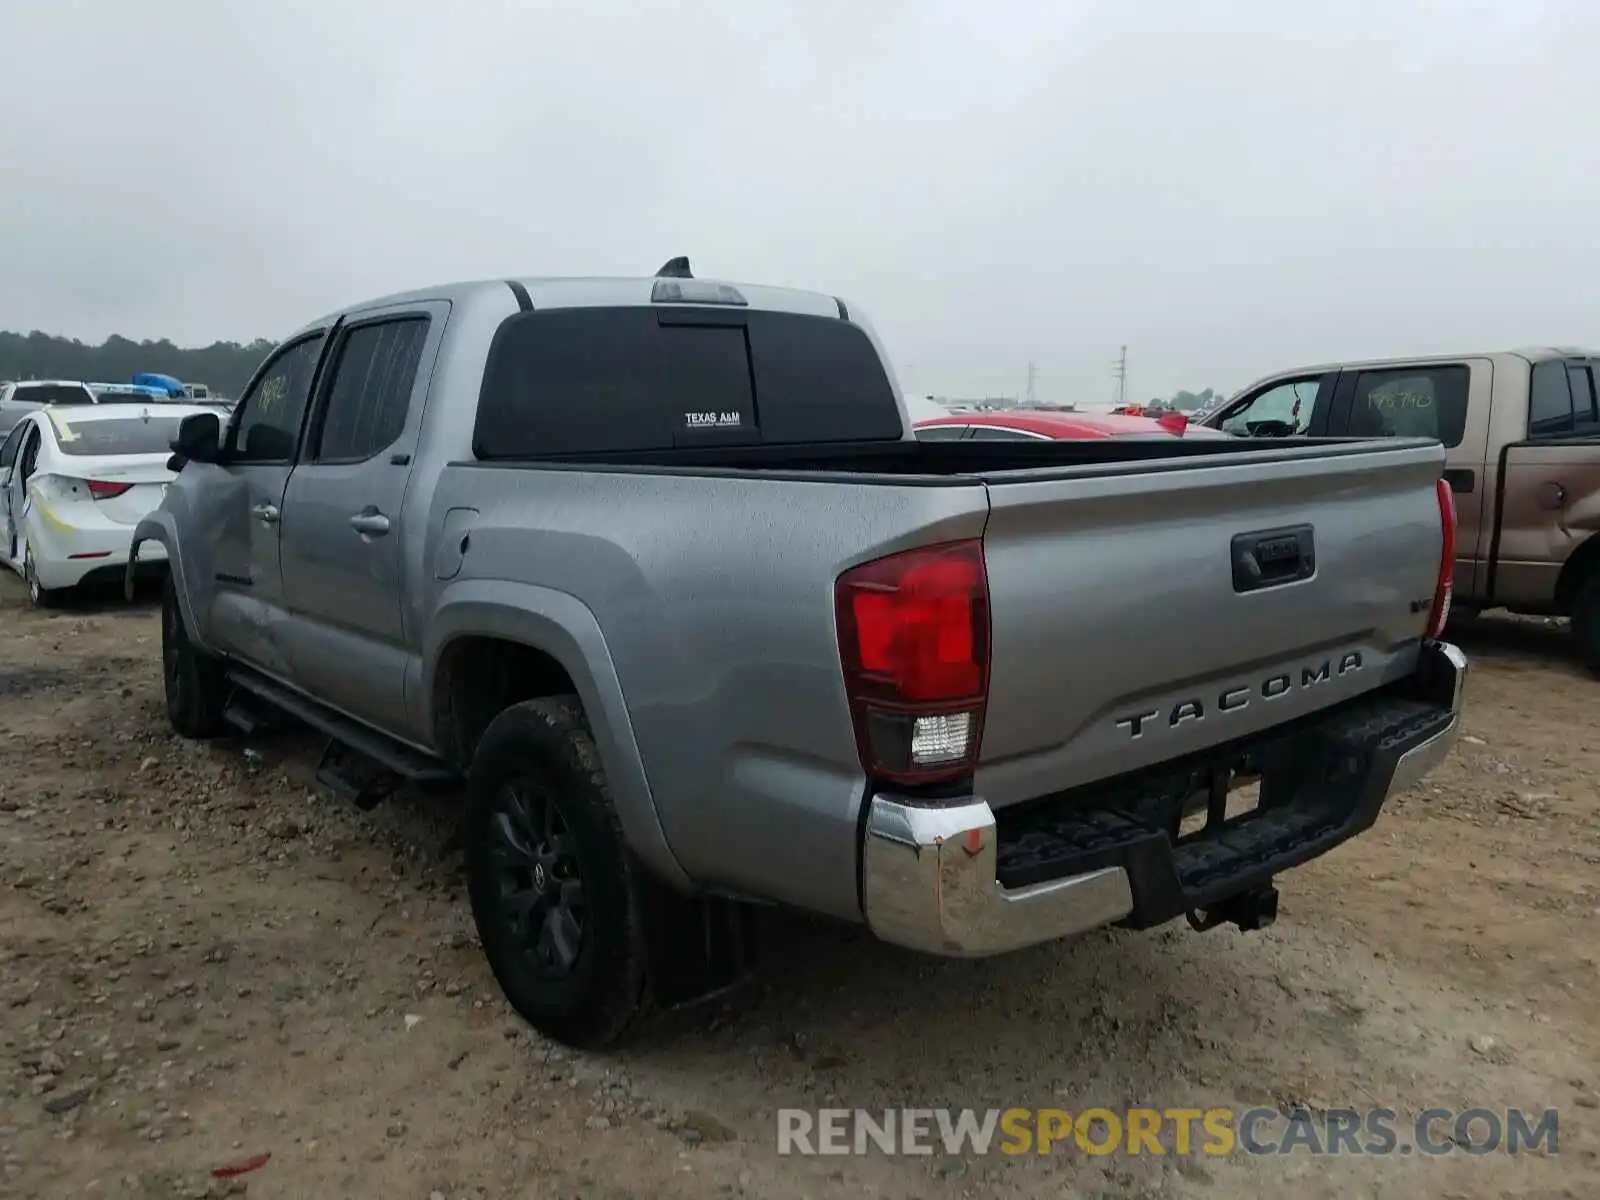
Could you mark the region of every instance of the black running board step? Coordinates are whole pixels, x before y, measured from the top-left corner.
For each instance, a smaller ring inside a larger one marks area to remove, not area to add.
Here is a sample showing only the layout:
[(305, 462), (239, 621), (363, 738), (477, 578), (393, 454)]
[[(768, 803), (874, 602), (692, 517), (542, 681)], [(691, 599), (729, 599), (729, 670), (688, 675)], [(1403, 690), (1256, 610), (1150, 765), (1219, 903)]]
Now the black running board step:
[(229, 699), (224, 710), (224, 720), (244, 735), (249, 736), (258, 732), (270, 723), (267, 717), (253, 706), (235, 696)]
[(317, 782), (361, 811), (369, 811), (393, 794), (404, 781), (399, 775), (385, 766), (346, 746), (331, 736), (324, 748), (316, 775)]
[(224, 707), (223, 720), (247, 738), (259, 734), (271, 732), (282, 725), (282, 716), (249, 692), (237, 686), (230, 686)]
[(441, 761), (403, 744), (266, 679), (237, 670), (229, 672), (228, 678), (235, 686), (288, 713), (340, 743), (376, 762), (412, 783), (426, 785), (448, 785), (460, 782), (457, 773)]

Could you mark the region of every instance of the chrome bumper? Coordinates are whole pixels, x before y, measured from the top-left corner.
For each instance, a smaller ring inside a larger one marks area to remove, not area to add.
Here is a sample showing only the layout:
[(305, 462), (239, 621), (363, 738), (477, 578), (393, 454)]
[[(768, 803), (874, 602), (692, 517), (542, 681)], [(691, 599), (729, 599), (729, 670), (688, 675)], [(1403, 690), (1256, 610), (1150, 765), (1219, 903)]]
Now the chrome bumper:
[[(982, 957), (1062, 938), (1123, 920), (1135, 912), (1135, 899), (1128, 871), (1117, 865), (1010, 890), (997, 881), (997, 830), (990, 805), (977, 798), (945, 804), (924, 803), (898, 796), (874, 795), (870, 801), (864, 833), (862, 895), (865, 920), (873, 933), (883, 941), (946, 957)], [(1438, 642), (1425, 648), (1417, 682), (1432, 704), (1449, 707), (1452, 717), (1444, 729), (1374, 765), (1374, 771), (1390, 769), (1389, 787), (1375, 794), (1367, 817), (1354, 814), (1341, 838), (1353, 836), (1372, 822), (1384, 797), (1411, 788), (1448, 755), (1458, 736), (1468, 663), (1454, 645)]]
[(1447, 757), (1456, 744), (1460, 731), (1465, 686), (1469, 670), (1467, 658), (1459, 648), (1450, 643), (1437, 643), (1429, 648), (1430, 658), (1424, 662), (1424, 670), (1430, 674), (1429, 683), (1441, 702), (1447, 702), (1453, 716), (1447, 728), (1424, 742), (1409, 749), (1401, 755), (1393, 771), (1388, 790), (1390, 795), (1408, 790), (1418, 783)]
[(864, 852), (864, 906), (868, 927), (882, 940), (930, 953), (956, 957), (981, 957), (1067, 936), (1120, 920), (1132, 911), (1132, 895), (1127, 873), (1118, 866), (1009, 891), (996, 880), (997, 837), (993, 813), (980, 799), (952, 806), (924, 806), (885, 796), (873, 796), (868, 814)]

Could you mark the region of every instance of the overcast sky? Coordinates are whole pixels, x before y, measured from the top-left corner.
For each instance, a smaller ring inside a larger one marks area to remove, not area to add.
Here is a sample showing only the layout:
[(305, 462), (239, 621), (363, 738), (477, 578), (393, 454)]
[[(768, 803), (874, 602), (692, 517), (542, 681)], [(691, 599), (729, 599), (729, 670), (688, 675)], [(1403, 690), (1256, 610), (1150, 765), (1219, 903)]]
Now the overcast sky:
[(193, 343), (280, 335), (320, 312), (375, 295), (444, 280), (513, 274), (648, 274), (673, 254), (688, 253), (699, 275), (813, 287), (844, 295), (872, 316), (908, 392), (1021, 393), (1031, 359), (1041, 400), (1104, 401), (1119, 345), (1128, 344), (1131, 399), (1208, 386), (1231, 390), (1274, 368), (1344, 356), (1600, 340), (1600, 5), (1593, 0), (1331, 0), (1316, 6), (1272, 0), (707, 0), (552, 3), (512, 0), (0, 0), (5, 56), (0, 88), (0, 328), (45, 330), (97, 341), (112, 332)]

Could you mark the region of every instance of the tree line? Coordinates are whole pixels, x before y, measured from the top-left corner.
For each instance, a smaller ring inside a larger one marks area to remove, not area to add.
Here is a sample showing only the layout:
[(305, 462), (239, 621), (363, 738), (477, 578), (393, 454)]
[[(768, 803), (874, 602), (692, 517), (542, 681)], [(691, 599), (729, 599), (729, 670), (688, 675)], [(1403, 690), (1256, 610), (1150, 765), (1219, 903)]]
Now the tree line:
[(215, 395), (238, 399), (252, 374), (275, 344), (259, 338), (247, 344), (220, 342), (197, 348), (180, 348), (166, 339), (137, 341), (114, 335), (97, 345), (36, 331), (26, 334), (0, 331), (0, 380), (57, 379), (104, 383), (127, 382), (137, 372), (155, 372), (170, 375), (184, 382), (206, 384)]

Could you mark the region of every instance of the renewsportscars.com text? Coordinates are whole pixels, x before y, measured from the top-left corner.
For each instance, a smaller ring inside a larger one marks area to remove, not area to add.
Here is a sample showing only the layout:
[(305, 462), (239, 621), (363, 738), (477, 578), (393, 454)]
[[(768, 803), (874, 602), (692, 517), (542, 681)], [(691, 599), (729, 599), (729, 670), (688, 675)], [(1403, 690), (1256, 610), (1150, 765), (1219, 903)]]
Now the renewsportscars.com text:
[(1095, 1107), (1074, 1112), (1057, 1108), (860, 1110), (856, 1109), (782, 1109), (777, 1113), (779, 1154), (821, 1155), (1042, 1154), (1073, 1151), (1091, 1155), (1286, 1155), (1290, 1154), (1409, 1155), (1558, 1153), (1557, 1110), (1430, 1108), (1408, 1118), (1391, 1108), (1309, 1110), (1266, 1108), (1133, 1108), (1117, 1110)]

